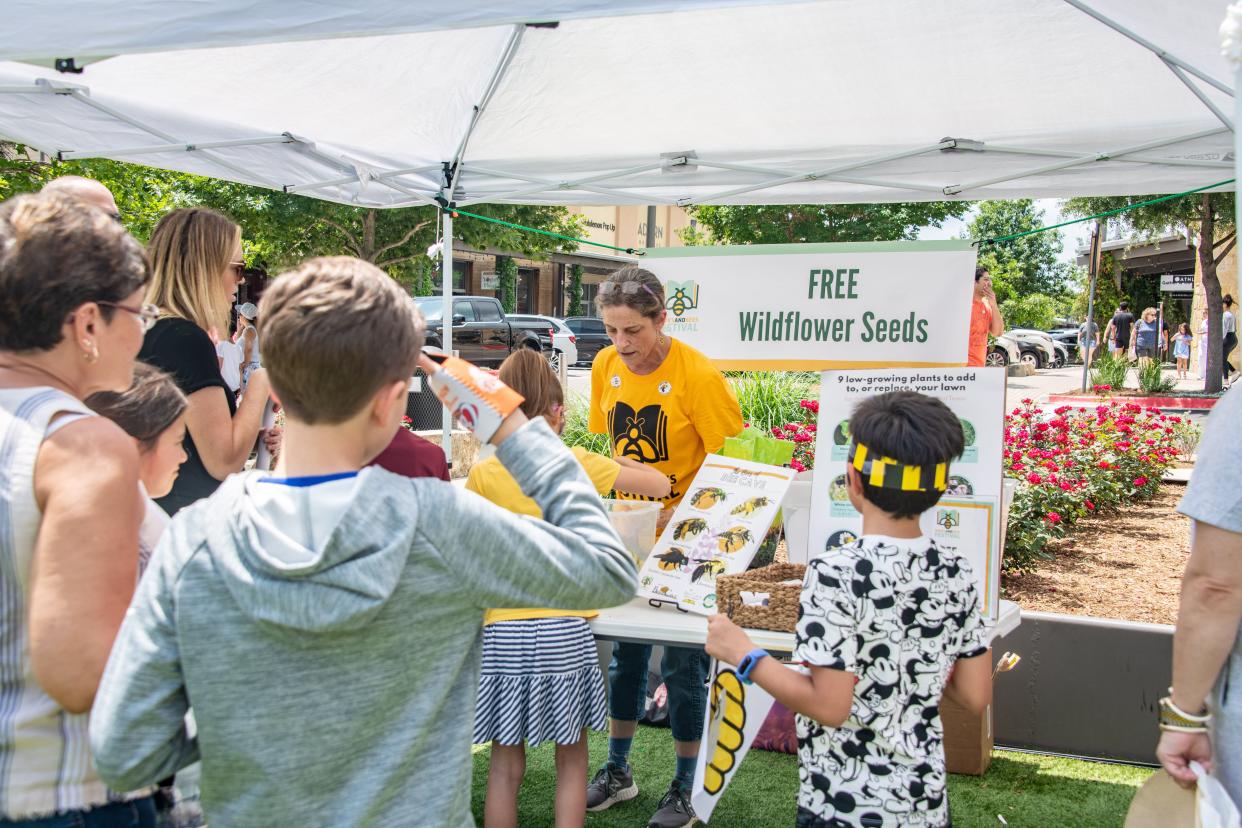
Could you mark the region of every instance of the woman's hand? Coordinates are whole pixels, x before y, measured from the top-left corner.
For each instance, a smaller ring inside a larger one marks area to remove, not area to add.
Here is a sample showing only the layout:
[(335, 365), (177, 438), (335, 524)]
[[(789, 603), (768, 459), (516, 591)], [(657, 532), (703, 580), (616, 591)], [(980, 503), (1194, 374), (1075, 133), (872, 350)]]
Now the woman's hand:
[(1193, 788), (1198, 780), (1189, 765), (1190, 760), (1197, 761), (1207, 770), (1211, 771), (1211, 745), (1207, 733), (1185, 733), (1173, 731), (1163, 731), (1156, 750), (1156, 756), (1167, 773), (1183, 788)]
[(755, 646), (744, 630), (724, 614), (718, 613), (707, 618), (708, 632), (705, 648), (708, 654), (735, 667), (746, 654), (754, 650)]

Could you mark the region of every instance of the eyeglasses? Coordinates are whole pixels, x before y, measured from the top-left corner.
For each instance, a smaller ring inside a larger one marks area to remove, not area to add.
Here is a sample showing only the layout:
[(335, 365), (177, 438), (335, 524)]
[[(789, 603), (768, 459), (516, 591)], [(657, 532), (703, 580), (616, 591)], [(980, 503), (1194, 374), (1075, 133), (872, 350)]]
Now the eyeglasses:
[(598, 294), (606, 296), (618, 291), (624, 295), (633, 295), (637, 293), (639, 289), (643, 289), (654, 298), (659, 299), (656, 293), (646, 284), (638, 281), (627, 281), (625, 282), (607, 282), (601, 283), (598, 289)]
[(145, 303), (139, 307), (135, 307), (120, 303), (101, 301), (95, 301), (98, 305), (111, 307), (128, 312), (138, 317), (142, 325), (143, 332), (149, 331), (161, 315), (159, 307), (150, 303)]
[(239, 282), (245, 279), (245, 262), (229, 262), (229, 266), (234, 272), (235, 277)]

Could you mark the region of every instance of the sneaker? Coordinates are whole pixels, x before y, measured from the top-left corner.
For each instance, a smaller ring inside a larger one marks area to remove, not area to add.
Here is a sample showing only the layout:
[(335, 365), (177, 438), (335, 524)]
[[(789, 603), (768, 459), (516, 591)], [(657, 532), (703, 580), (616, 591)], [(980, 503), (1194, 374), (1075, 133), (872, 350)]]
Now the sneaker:
[(638, 788), (633, 779), (630, 768), (623, 769), (607, 764), (597, 772), (587, 788), (587, 812), (601, 812), (620, 802), (632, 800), (638, 795)]
[(690, 792), (674, 781), (665, 795), (660, 802), (659, 807), (648, 823), (648, 828), (684, 828), (695, 825), (698, 821), (690, 800)]

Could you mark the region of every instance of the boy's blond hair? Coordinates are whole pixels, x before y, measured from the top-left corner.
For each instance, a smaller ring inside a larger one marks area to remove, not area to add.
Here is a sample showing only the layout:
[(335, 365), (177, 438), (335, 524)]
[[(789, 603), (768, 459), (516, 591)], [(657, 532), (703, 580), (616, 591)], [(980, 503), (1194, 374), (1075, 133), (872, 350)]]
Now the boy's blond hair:
[(399, 380), (408, 380), (413, 374), (424, 339), (424, 321), (415, 304), (388, 275), (367, 262), (344, 256), (315, 258), (278, 277), (265, 291), (260, 304), (258, 327), (263, 349), (263, 362), (275, 392), (290, 417), (306, 424), (337, 424), (357, 414), (383, 385)]

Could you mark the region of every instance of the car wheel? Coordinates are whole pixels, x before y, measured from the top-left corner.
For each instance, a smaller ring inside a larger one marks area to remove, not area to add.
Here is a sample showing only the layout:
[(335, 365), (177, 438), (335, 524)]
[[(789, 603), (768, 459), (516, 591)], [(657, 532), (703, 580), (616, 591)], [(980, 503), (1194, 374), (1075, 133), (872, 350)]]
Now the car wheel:
[(1065, 359), (1058, 353), (1051, 366), (1055, 369), (1063, 368), (1067, 364)]
[(553, 349), (545, 352), (548, 361), (554, 372), (559, 376), (563, 359), (562, 352), (558, 349)]
[(992, 367), (1005, 367), (1008, 363), (1008, 355), (1002, 350), (993, 348), (987, 353), (986, 360), (986, 365)]
[(1034, 368), (1038, 369), (1042, 367), (1042, 361), (1038, 353), (1031, 351), (1021, 351), (1020, 362), (1023, 364), (1029, 365)]

